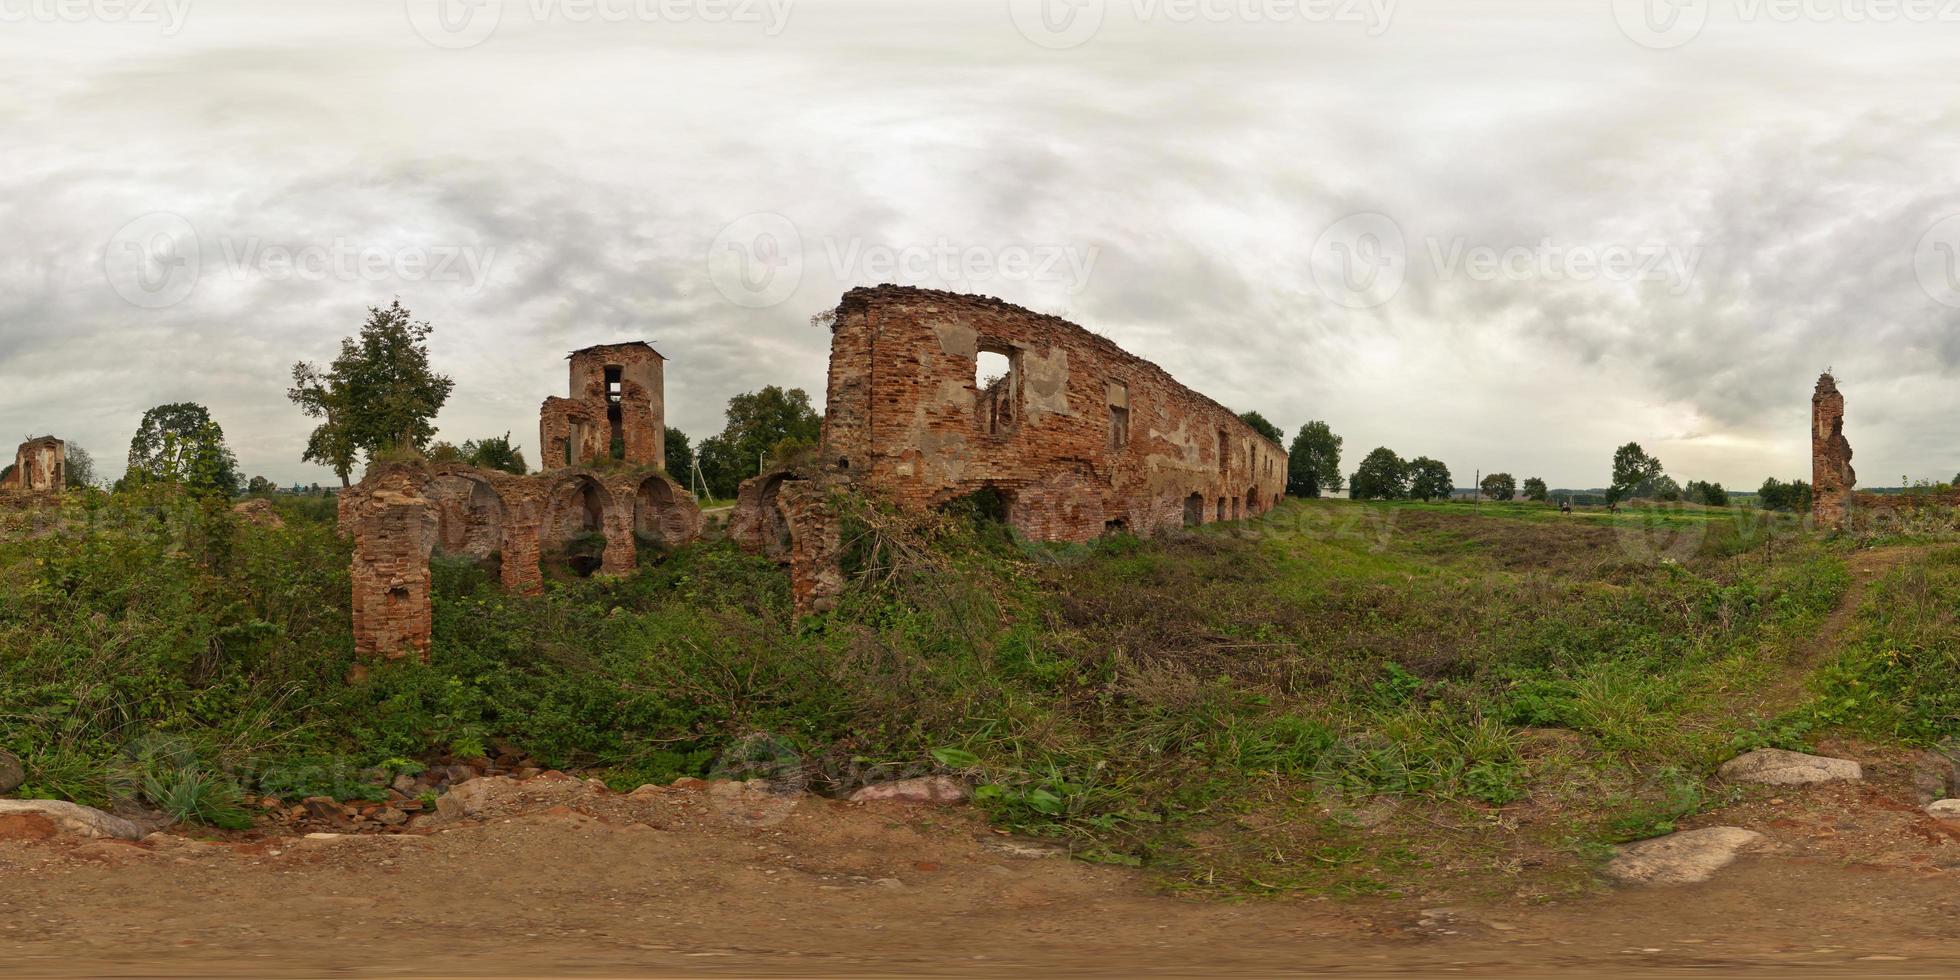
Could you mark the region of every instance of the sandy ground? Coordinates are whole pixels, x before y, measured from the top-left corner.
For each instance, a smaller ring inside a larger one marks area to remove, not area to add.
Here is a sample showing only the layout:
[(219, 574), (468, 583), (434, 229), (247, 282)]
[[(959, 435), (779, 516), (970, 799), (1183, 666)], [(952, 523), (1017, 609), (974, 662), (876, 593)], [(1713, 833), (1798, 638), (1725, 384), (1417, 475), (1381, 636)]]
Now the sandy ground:
[(1314, 973), (1371, 975), (1723, 972), (1936, 976), (1960, 972), (1960, 838), (1878, 781), (1764, 797), (1708, 820), (1755, 827), (1774, 843), (1701, 885), (1600, 891), (1559, 905), (1441, 909), (1314, 900), (1198, 901), (1164, 895), (1141, 873), (1072, 862), (1045, 845), (999, 836), (964, 810), (660, 789), (616, 795), (571, 781), (523, 783), (487, 800), (481, 812), (425, 834), (207, 843), (162, 835), (139, 844), (61, 839), (0, 841), (0, 976), (476, 977), (764, 975), (1154, 975)]

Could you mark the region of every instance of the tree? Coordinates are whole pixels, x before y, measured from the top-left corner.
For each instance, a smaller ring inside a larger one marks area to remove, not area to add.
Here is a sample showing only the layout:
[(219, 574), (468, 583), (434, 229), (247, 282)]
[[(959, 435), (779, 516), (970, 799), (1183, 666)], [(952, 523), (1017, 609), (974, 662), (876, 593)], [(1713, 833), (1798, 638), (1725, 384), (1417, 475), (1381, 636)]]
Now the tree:
[(1629, 442), (1615, 451), (1613, 459), (1612, 482), (1608, 490), (1608, 503), (1613, 504), (1632, 498), (1645, 484), (1649, 484), (1662, 474), (1662, 465), (1659, 459), (1648, 455), (1638, 443)]
[(1366, 455), (1349, 481), (1350, 495), (1355, 499), (1372, 499), (1395, 500), (1408, 496), (1409, 466), (1387, 447), (1378, 447)]
[(1336, 493), (1341, 489), (1340, 461), (1342, 440), (1322, 421), (1310, 421), (1300, 428), (1289, 449), (1286, 493), (1301, 497), (1319, 497), (1323, 492)]
[(1785, 483), (1772, 477), (1765, 480), (1758, 492), (1758, 505), (1761, 509), (1804, 512), (1809, 511), (1812, 505), (1812, 487), (1806, 481), (1796, 480)]
[(758, 474), (771, 460), (780, 462), (817, 443), (821, 433), (821, 419), (803, 390), (767, 386), (761, 390), (731, 397), (726, 412), (727, 424), (722, 434), (703, 440), (696, 455), (712, 495), (724, 499), (735, 496), (741, 481)]
[(84, 448), (69, 442), (65, 447), (65, 483), (68, 488), (75, 489), (85, 488), (94, 485), (96, 478), (95, 465), (91, 454)]
[(1426, 457), (1418, 457), (1408, 463), (1410, 481), (1408, 495), (1425, 501), (1441, 498), (1447, 499), (1454, 490), (1452, 477), (1447, 467), (1439, 461)]
[(277, 491), (277, 486), (267, 478), (255, 475), (251, 477), (245, 489), (246, 495), (257, 496), (269, 495)]
[(1240, 419), (1260, 434), (1276, 444), (1283, 445), (1285, 441), (1283, 431), (1256, 411), (1247, 411), (1238, 415)]
[(124, 485), (137, 486), (153, 483), (182, 484), (195, 492), (236, 496), (241, 485), (235, 457), (226, 445), (222, 428), (211, 418), (206, 407), (193, 403), (173, 403), (155, 407), (145, 413), (130, 446)]
[(323, 419), (310, 436), (302, 460), (331, 467), (347, 486), (357, 451), (365, 453), (370, 463), (378, 454), (397, 447), (425, 451), (434, 435), (433, 419), (446, 402), (455, 382), (432, 371), (426, 342), (433, 329), (426, 321), (416, 322), (397, 298), (389, 308), (372, 307), (357, 337), (342, 339), (340, 354), (326, 371), (306, 362), (295, 364), (289, 397), (309, 417)]
[(1543, 478), (1531, 477), (1525, 480), (1523, 484), (1523, 491), (1526, 499), (1538, 502), (1546, 502), (1549, 497), (1549, 489)]
[(1516, 493), (1516, 482), (1512, 475), (1505, 473), (1493, 473), (1484, 477), (1480, 484), (1480, 489), (1483, 495), (1495, 500), (1504, 501), (1512, 500)]
[(670, 476), (685, 485), (689, 485), (694, 462), (695, 454), (689, 437), (679, 429), (670, 426), (665, 428), (664, 442), (665, 446), (666, 468)]
[(1684, 496), (1689, 502), (1714, 507), (1727, 507), (1729, 503), (1728, 494), (1721, 484), (1690, 480), (1684, 488)]
[(484, 469), (493, 469), (524, 476), (529, 470), (520, 447), (512, 444), (508, 430), (502, 437), (487, 437), (481, 440), (466, 440), (458, 451), (461, 458), (471, 465)]

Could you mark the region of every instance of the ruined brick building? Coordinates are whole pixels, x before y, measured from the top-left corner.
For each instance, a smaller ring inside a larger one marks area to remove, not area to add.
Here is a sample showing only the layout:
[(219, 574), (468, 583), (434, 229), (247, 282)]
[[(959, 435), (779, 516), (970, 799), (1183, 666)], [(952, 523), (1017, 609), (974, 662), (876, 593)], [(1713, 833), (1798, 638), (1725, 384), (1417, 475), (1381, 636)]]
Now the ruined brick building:
[(67, 478), (67, 460), (65, 443), (51, 435), (27, 440), (18, 447), (13, 465), (7, 469), (4, 479), (0, 479), (0, 491), (21, 494), (57, 494), (65, 490)]
[(821, 608), (840, 583), (832, 559), (837, 531), (823, 504), (822, 486), (844, 483), (871, 490), (903, 507), (925, 511), (984, 491), (997, 501), (1007, 522), (1029, 539), (1082, 542), (1116, 530), (1141, 534), (1257, 515), (1279, 504), (1286, 480), (1286, 452), (1216, 401), (1180, 385), (1165, 370), (1070, 322), (985, 297), (889, 285), (849, 291), (834, 313), (820, 464), (814, 471), (769, 473), (745, 484), (730, 523), (730, 534), (746, 546), (789, 562), (800, 607)]
[(1824, 372), (1818, 380), (1813, 394), (1811, 444), (1813, 460), (1813, 516), (1819, 526), (1833, 528), (1843, 526), (1856, 481), (1855, 471), (1851, 467), (1852, 450), (1843, 432), (1845, 403), (1832, 375)]
[(528, 594), (541, 592), (548, 568), (570, 575), (623, 574), (637, 566), (640, 547), (681, 544), (699, 537), (702, 516), (692, 496), (664, 472), (663, 359), (650, 345), (639, 342), (586, 348), (570, 354), (570, 397), (546, 399), (540, 413), (541, 472), (523, 476), (451, 462), (379, 463), (371, 466), (361, 483), (340, 496), (340, 523), (355, 541), (351, 570), (354, 636), (358, 655), (380, 657), (427, 656), (432, 626), (430, 556), (458, 556), (494, 569), (507, 590)]

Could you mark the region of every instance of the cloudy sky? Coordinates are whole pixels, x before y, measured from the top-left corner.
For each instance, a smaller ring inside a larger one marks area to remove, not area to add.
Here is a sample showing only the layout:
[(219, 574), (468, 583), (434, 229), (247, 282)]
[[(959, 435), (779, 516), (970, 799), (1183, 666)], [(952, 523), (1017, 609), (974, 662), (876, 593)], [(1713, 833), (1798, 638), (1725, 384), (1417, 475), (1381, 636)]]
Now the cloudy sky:
[(435, 325), (435, 357), (458, 385), (438, 424), (452, 441), (511, 431), (535, 461), (537, 404), (565, 386), (563, 353), (590, 343), (646, 337), (667, 354), (669, 422), (698, 437), (718, 431), (727, 397), (772, 382), (822, 392), (828, 335), (808, 321), (853, 285), (892, 281), (994, 294), (1098, 330), (1232, 407), (1256, 408), (1288, 430), (1319, 417), (1345, 437), (1348, 469), (1373, 445), (1442, 458), (1465, 486), (1478, 468), (1598, 486), (1616, 444), (1639, 440), (1677, 475), (1753, 488), (1765, 475), (1808, 476), (1807, 395), (1819, 371), (1834, 366), (1849, 401), (1848, 431), (1865, 485), (1960, 471), (1960, 178), (1959, 0), (1294, 0), (0, 0), (0, 437), (52, 432), (89, 448), (113, 478), (142, 410), (170, 400), (208, 404), (249, 472), (285, 482), (330, 479), (297, 459), (309, 425), (284, 398), (293, 361), (329, 359), (371, 305), (400, 300)]

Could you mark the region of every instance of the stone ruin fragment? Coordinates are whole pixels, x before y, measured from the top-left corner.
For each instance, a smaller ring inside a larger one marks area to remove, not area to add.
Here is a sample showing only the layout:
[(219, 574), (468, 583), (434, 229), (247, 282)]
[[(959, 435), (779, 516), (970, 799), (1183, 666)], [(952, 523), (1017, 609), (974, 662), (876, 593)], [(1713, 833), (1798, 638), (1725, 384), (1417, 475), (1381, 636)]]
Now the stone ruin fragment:
[(44, 436), (26, 441), (19, 446), (12, 466), (0, 482), (0, 492), (19, 496), (60, 494), (65, 490), (67, 477), (66, 447), (63, 441), (52, 436)]

